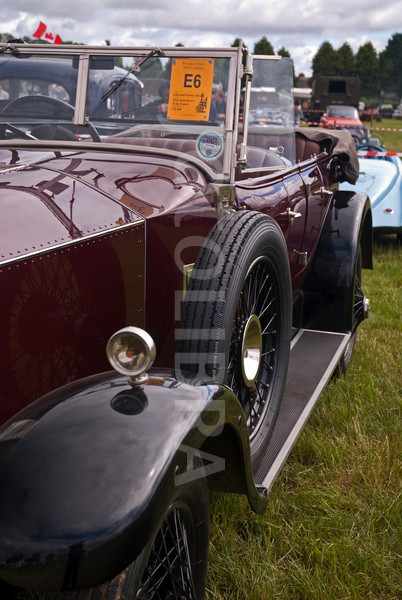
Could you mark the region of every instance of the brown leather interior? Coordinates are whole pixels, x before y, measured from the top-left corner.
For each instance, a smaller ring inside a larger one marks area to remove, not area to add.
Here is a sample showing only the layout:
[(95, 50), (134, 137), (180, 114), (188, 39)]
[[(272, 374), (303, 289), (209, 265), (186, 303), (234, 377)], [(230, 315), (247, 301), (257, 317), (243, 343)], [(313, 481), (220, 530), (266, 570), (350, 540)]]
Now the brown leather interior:
[[(197, 140), (191, 139), (169, 138), (160, 138), (124, 137), (114, 137), (104, 138), (103, 141), (108, 143), (130, 145), (137, 145), (149, 147), (162, 148), (191, 155), (200, 158), (197, 152)], [(282, 167), (284, 163), (283, 159), (274, 153), (262, 147), (248, 146), (247, 151), (247, 166), (250, 168), (255, 168), (275, 166)], [(209, 165), (219, 172), (222, 168), (221, 156), (219, 159), (208, 161)]]

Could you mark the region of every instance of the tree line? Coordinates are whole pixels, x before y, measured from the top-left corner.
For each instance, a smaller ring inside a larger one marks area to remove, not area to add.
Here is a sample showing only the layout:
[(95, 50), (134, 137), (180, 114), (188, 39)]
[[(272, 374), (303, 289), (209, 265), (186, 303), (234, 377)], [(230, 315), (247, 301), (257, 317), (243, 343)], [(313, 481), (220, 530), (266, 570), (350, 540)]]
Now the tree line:
[(396, 33), (389, 39), (383, 52), (377, 53), (373, 45), (370, 41), (360, 46), (355, 55), (347, 42), (336, 49), (327, 41), (322, 44), (314, 57), (312, 63), (313, 78), (323, 75), (333, 75), (356, 76), (360, 78), (361, 88), (361, 95), (367, 98), (394, 98), (399, 100), (402, 96), (402, 33)]
[[(373, 99), (389, 98), (398, 100), (402, 98), (402, 33), (395, 33), (388, 41), (385, 49), (378, 54), (370, 41), (360, 46), (355, 55), (347, 41), (336, 50), (328, 40), (322, 43), (312, 60), (312, 76), (309, 81), (310, 85), (314, 79), (320, 76), (355, 76), (360, 79), (361, 93), (362, 97)], [(254, 45), (253, 54), (279, 55), (291, 57), (290, 53), (283, 47), (276, 53), (265, 36)], [(296, 87), (302, 74), (294, 77)], [(232, 45), (237, 47), (240, 41), (237, 37)]]

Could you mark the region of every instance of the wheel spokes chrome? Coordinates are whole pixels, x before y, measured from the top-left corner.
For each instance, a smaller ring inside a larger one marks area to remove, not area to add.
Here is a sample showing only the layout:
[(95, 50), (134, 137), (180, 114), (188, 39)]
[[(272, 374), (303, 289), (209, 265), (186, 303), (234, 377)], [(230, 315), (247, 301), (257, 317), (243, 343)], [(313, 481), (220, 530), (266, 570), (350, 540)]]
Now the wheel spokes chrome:
[(365, 297), (362, 291), (361, 284), (359, 278), (356, 278), (355, 285), (354, 307), (353, 324), (353, 333), (355, 332), (359, 324), (363, 321), (364, 317), (364, 303)]
[[(272, 383), (275, 372), (278, 322), (278, 312), (277, 308), (278, 294), (276, 281), (271, 269), (270, 262), (263, 257), (259, 257), (252, 265), (246, 278), (239, 298), (233, 326), (229, 358), (227, 381), (242, 405), (246, 418), (250, 437), (257, 428), (269, 404)], [(261, 344), (254, 344), (255, 335), (257, 328), (260, 332)], [(254, 357), (250, 357), (250, 363), (246, 364), (248, 354), (244, 352), (248, 348), (254, 352)], [(258, 369), (256, 366), (258, 358)]]

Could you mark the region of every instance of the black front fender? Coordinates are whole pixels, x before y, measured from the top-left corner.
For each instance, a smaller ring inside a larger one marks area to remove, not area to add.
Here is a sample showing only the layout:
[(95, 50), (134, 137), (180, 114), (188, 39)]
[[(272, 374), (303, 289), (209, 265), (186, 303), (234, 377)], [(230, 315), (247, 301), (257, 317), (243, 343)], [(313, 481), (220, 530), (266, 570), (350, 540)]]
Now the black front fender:
[[(247, 493), (254, 508), (261, 513), (266, 499), (259, 495), (252, 480), (247, 430), (238, 401), (227, 388), (220, 386), (192, 386), (177, 381), (168, 374), (152, 373), (145, 390), (133, 391), (125, 378), (107, 374), (77, 392), (77, 384), (59, 393), (37, 402), (0, 430), (0, 579), (22, 587), (47, 590), (87, 588), (111, 578), (124, 569), (153, 537), (169, 504), (174, 488), (200, 475), (192, 469), (191, 456), (209, 439), (218, 439), (227, 428), (232, 429), (240, 449), (242, 484), (237, 491)], [(202, 451), (208, 462), (205, 469), (213, 475), (226, 469), (223, 458)]]

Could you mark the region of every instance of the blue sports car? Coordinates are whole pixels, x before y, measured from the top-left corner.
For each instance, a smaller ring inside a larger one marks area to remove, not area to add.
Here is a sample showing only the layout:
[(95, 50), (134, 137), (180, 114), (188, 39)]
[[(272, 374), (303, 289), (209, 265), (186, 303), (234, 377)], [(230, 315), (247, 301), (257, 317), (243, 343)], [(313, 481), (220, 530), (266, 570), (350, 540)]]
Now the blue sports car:
[(398, 153), (386, 152), (384, 148), (378, 146), (364, 145), (357, 148), (359, 163), (359, 177), (354, 185), (347, 182), (340, 184), (340, 189), (347, 190), (357, 190), (368, 195), (370, 199), (372, 208), (373, 228), (374, 233), (396, 234), (398, 241), (402, 242), (402, 163)]

